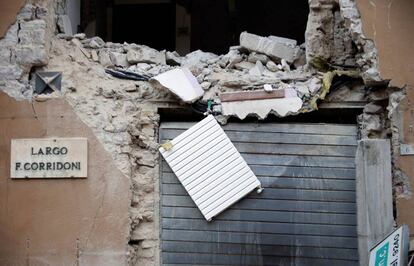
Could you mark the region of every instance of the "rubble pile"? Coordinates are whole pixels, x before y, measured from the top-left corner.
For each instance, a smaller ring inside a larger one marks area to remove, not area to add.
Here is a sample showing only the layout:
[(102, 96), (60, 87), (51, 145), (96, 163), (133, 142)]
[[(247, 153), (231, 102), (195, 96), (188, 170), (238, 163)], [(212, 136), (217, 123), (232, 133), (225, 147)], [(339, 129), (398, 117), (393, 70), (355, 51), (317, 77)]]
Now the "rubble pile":
[[(100, 37), (86, 38), (84, 34), (77, 34), (73, 36), (59, 34), (58, 37), (67, 41), (72, 45), (77, 47), (89, 60), (98, 63), (103, 67), (108, 68), (125, 70), (154, 78), (158, 75), (177, 68), (189, 69), (204, 91), (201, 101), (211, 100), (220, 105), (219, 94), (227, 92), (254, 90), (261, 90), (266, 85), (273, 90), (284, 89), (292, 89), (296, 91), (299, 100), (295, 100), (296, 104), (293, 108), (289, 108), (289, 103), (285, 104), (283, 100), (279, 98), (278, 105), (287, 105), (281, 107), (287, 111), (279, 112), (277, 108), (269, 108), (259, 114), (252, 109), (241, 115), (235, 111), (224, 115), (235, 115), (241, 118), (251, 114), (263, 119), (270, 113), (281, 116), (314, 110), (317, 106), (311, 106), (309, 102), (315, 102), (321, 92), (323, 74), (306, 66), (304, 46), (298, 46), (295, 40), (273, 36), (265, 37), (243, 32), (240, 37), (240, 46), (230, 47), (229, 52), (223, 55), (218, 55), (198, 50), (183, 56), (174, 51), (158, 51), (144, 45), (131, 44), (105, 43)], [(160, 89), (151, 81), (147, 86), (153, 86), (154, 91)], [(221, 113), (220, 108), (216, 108), (216, 115)], [(184, 102), (189, 102), (187, 98)]]

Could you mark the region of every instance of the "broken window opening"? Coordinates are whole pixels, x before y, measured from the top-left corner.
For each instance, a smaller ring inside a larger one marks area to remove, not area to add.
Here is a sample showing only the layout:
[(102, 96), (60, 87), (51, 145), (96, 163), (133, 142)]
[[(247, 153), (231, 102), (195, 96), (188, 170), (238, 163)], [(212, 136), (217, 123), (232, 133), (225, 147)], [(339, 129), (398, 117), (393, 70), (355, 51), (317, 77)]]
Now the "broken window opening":
[(300, 44), (304, 42), (304, 38), (309, 11), (308, 0), (278, 1), (264, 0), (260, 1), (248, 0), (175, 0), (115, 0), (111, 1), (81, 0), (81, 16), (80, 31), (86, 33), (89, 37), (98, 36), (107, 41), (122, 43), (126, 42), (146, 45), (159, 50), (177, 51), (181, 56), (198, 49), (219, 54), (227, 53), (230, 46), (238, 45), (240, 33), (245, 31), (264, 36), (271, 35), (294, 39)]

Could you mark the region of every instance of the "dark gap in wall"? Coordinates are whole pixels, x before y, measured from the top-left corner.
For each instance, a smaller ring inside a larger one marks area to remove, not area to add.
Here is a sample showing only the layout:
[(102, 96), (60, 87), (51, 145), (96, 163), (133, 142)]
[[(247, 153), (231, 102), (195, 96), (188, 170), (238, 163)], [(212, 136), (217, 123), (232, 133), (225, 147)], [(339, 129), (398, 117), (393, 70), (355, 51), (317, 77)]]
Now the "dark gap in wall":
[(126, 4), (113, 6), (113, 33), (112, 41), (119, 43), (127, 42), (147, 45), (158, 50), (166, 49), (170, 51), (175, 50), (175, 3), (170, 2), (168, 3), (146, 4)]
[(82, 0), (81, 7), (81, 31), (85, 32), (89, 37), (97, 35), (107, 41), (123, 43), (124, 42), (143, 44), (161, 50), (177, 51), (182, 55), (198, 49), (219, 54), (227, 53), (230, 46), (238, 45), (240, 33), (244, 31), (264, 36), (272, 35), (294, 39), (300, 44), (304, 42), (304, 38), (309, 10), (308, 0), (281, 0), (277, 1), (267, 0), (108, 0), (104, 1), (92, 0)]
[[(357, 116), (362, 113), (362, 109), (358, 108), (327, 108), (308, 113), (304, 113), (293, 116), (281, 117), (271, 114), (265, 120), (258, 120), (255, 116), (248, 117), (243, 120), (233, 117), (228, 119), (229, 123), (287, 123), (291, 122), (294, 123), (326, 123), (349, 124), (357, 124)], [(197, 113), (190, 108), (177, 108), (173, 109), (169, 108), (159, 108), (158, 111), (162, 122), (194, 122), (202, 120), (205, 116)]]
[(199, 49), (214, 52), (219, 54), (228, 52), (229, 46), (238, 45), (240, 33), (246, 31), (259, 35), (266, 36), (272, 35), (294, 39), (300, 44), (304, 42), (304, 38), (309, 10), (308, 1), (298, 0), (284, 0), (280, 1), (268, 0), (231, 0), (227, 1), (219, 0), (196, 0), (198, 1), (191, 1), (191, 51)]
[(138, 245), (143, 241), (141, 240), (131, 240), (127, 243), (130, 245)]

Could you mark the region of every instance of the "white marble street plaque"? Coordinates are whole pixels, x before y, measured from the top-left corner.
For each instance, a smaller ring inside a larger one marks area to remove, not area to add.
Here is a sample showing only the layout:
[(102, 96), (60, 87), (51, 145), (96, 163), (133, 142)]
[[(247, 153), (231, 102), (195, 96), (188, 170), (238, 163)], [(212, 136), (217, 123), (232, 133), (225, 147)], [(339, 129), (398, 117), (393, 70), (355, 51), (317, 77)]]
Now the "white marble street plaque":
[(11, 178), (87, 178), (87, 138), (37, 138), (35, 139), (12, 139), (11, 144)]

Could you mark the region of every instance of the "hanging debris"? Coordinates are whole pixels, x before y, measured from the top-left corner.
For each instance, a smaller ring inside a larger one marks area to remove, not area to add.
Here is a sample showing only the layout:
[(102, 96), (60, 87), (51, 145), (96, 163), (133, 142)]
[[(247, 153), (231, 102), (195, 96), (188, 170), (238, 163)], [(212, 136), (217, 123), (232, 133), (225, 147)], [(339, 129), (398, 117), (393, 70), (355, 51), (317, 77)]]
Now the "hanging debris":
[(176, 95), (182, 100), (187, 103), (191, 103), (203, 96), (204, 92), (197, 80), (187, 68), (178, 69), (178, 68), (166, 72), (157, 76), (153, 77), (152, 80), (165, 88), (169, 90)]
[(262, 190), (260, 182), (212, 115), (210, 115), (166, 144), (162, 144), (159, 150), (162, 155), (203, 215), (207, 221), (210, 221), (216, 216), (258, 187), (259, 194)]

